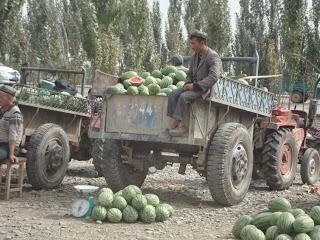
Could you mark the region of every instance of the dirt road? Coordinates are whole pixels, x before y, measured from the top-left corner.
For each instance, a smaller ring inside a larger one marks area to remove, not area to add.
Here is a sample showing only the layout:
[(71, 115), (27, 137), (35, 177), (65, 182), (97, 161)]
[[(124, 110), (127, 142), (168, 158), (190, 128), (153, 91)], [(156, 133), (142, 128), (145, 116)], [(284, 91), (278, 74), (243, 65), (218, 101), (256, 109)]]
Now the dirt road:
[(199, 240), (218, 239), (233, 239), (230, 233), (234, 221), (240, 214), (248, 214), (256, 212), (263, 208), (266, 202), (276, 196), (284, 196), (291, 200), (295, 206), (308, 210), (315, 205), (320, 205), (320, 198), (318, 194), (307, 193), (307, 187), (300, 184), (301, 180), (297, 179), (295, 185), (287, 191), (279, 192), (270, 192), (263, 181), (254, 181), (244, 202), (237, 206), (226, 208), (215, 204), (211, 197), (205, 180), (192, 170), (187, 169), (187, 175), (183, 176), (177, 174), (177, 166), (170, 167), (149, 176), (143, 186), (143, 191), (158, 194), (162, 201), (172, 204), (176, 210), (175, 216), (165, 223), (143, 224), (111, 224), (107, 223), (98, 224), (89, 220), (83, 220), (73, 219), (69, 214), (70, 203), (78, 196), (73, 186), (79, 184), (90, 184), (100, 186), (105, 186), (105, 179), (97, 177), (93, 167), (90, 163), (73, 161), (70, 165), (68, 175), (60, 188), (50, 191), (35, 191), (27, 185), (22, 199), (13, 199), (8, 202), (0, 200), (0, 239), (28, 239), (32, 240), (71, 239), (87, 240), (96, 239), (142, 240), (161, 239), (195, 239)]

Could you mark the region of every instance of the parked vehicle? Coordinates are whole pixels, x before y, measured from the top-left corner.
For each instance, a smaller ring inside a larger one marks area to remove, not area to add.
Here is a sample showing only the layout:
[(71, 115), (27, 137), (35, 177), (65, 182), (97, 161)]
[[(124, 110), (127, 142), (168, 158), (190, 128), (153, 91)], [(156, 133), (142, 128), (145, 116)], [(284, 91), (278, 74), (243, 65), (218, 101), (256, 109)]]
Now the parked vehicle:
[(29, 184), (36, 188), (55, 188), (61, 183), (67, 170), (69, 160), (72, 158), (79, 160), (87, 160), (91, 159), (91, 143), (88, 137), (87, 131), (89, 126), (91, 114), (91, 102), (87, 99), (83, 98), (79, 95), (73, 96), (65, 92), (60, 93), (39, 85), (40, 76), (51, 74), (55, 75), (62, 74), (70, 79), (73, 77), (81, 80), (83, 86), (85, 73), (83, 70), (79, 71), (49, 69), (29, 67), (22, 67), (22, 80), (23, 84), (16, 85), (17, 91), (16, 100), (22, 113), (24, 121), (23, 127), (23, 137), (21, 145), (22, 150), (21, 154), (27, 156), (26, 167)]

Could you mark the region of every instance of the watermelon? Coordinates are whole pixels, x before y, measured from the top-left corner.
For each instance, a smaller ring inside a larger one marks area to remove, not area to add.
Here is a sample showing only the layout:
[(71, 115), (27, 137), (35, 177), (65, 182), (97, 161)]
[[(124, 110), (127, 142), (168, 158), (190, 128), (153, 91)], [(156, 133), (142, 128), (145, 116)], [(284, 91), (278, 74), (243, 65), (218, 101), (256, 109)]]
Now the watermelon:
[(246, 240), (265, 240), (265, 236), (263, 232), (255, 227), (256, 226), (250, 225), (246, 225), (242, 230), (240, 235), (241, 239)]
[(308, 235), (305, 233), (299, 233), (301, 234), (297, 234), (294, 239), (295, 240), (312, 240), (309, 235)]
[(113, 194), (113, 192), (110, 188), (104, 187), (105, 188), (101, 188), (98, 193), (99, 196), (102, 192), (108, 192), (109, 194)]
[(112, 203), (112, 207), (115, 208), (116, 208), (122, 211), (127, 205), (127, 203), (125, 199), (126, 198), (121, 197), (123, 196), (116, 195), (118, 196), (115, 196)]
[(241, 79), (236, 82), (238, 82), (245, 85), (249, 85), (249, 83), (245, 80)]
[(159, 204), (156, 208), (155, 210), (156, 214), (156, 221), (160, 222), (164, 222), (164, 221), (168, 220), (171, 215), (171, 213), (169, 209), (166, 205), (162, 204)]
[(149, 72), (144, 72), (142, 73), (141, 73), (140, 77), (141, 75), (141, 78), (145, 79), (151, 75)]
[(126, 92), (126, 90), (122, 88), (119, 88), (115, 86), (111, 86), (113, 87), (109, 87), (106, 92), (108, 94), (113, 94), (111, 95), (118, 94), (125, 94)]
[(252, 220), (252, 218), (251, 217), (247, 215), (242, 215), (244, 216), (239, 217), (233, 226), (232, 231), (233, 235), (237, 238), (240, 238), (241, 231), (245, 226), (249, 225)]
[(320, 240), (320, 225), (318, 225), (314, 227), (313, 231), (309, 234), (312, 240)]
[(183, 66), (177, 66), (177, 68), (176, 66), (177, 70), (179, 70), (184, 71), (187, 75), (189, 71), (189, 70), (190, 69)]
[(119, 191), (113, 195), (115, 196), (113, 197), (122, 196), (122, 190)]
[(135, 86), (130, 86), (127, 90), (127, 94), (132, 95), (138, 95), (139, 93), (139, 91), (137, 87)]
[(160, 93), (166, 93), (164, 94), (169, 95), (172, 91), (172, 89), (168, 88), (164, 88), (160, 90)]
[(164, 206), (169, 210), (170, 216), (171, 217), (174, 213), (174, 209), (171, 205), (166, 203), (163, 203), (159, 205)]
[(255, 226), (259, 229), (263, 231), (266, 231), (270, 226), (270, 221), (272, 214), (273, 213), (268, 212), (264, 212), (257, 215), (252, 219), (251, 224)]
[(107, 214), (107, 218), (109, 222), (115, 223), (119, 223), (122, 219), (122, 213), (119, 209), (115, 208), (112, 208), (108, 210)]
[(162, 78), (163, 75), (162, 74), (160, 70), (155, 70), (150, 74), (155, 78)]
[(142, 194), (142, 191), (138, 186), (134, 185), (129, 185), (129, 187), (133, 188), (138, 196), (138, 194)]
[(132, 187), (132, 186), (129, 186), (125, 187), (122, 191), (122, 195), (125, 199), (128, 202), (126, 203), (130, 203), (133, 198), (137, 195), (135, 188)]
[(270, 225), (273, 226), (277, 225), (277, 221), (279, 217), (282, 213), (283, 212), (273, 212), (270, 219)]
[(137, 210), (141, 210), (145, 208), (147, 205), (147, 201), (146, 197), (140, 194), (138, 195), (133, 198), (131, 203), (133, 207)]
[(100, 205), (105, 207), (106, 208), (110, 208), (112, 205), (113, 199), (113, 197), (114, 199), (113, 194), (111, 190), (109, 191), (103, 191), (99, 194), (98, 199), (98, 201)]
[(175, 66), (168, 66), (164, 67), (161, 71), (162, 75), (168, 76), (170, 73), (175, 73), (177, 70)]
[(320, 206), (314, 206), (310, 211), (309, 215), (313, 220), (316, 225), (320, 225)]
[(306, 215), (303, 215), (296, 218), (293, 224), (293, 228), (296, 233), (307, 233), (311, 232), (314, 228), (314, 222), (311, 217), (310, 217)]
[(156, 82), (156, 84), (160, 85), (159, 84), (161, 83), (162, 79), (160, 78), (155, 78)]
[(155, 84), (151, 84), (149, 85), (148, 86), (148, 87), (150, 95), (155, 95), (161, 92), (159, 91), (161, 90), (159, 85)]
[(167, 94), (162, 92), (155, 95), (160, 96), (167, 97)]
[(292, 240), (292, 237), (286, 234), (282, 234), (278, 235), (275, 239), (276, 240)]
[(138, 219), (138, 214), (137, 210), (132, 207), (133, 206), (128, 205), (123, 211), (122, 213), (122, 217), (125, 222), (129, 223), (133, 223), (137, 221)]
[(173, 82), (173, 81), (171, 77), (167, 76), (163, 78), (160, 84), (159, 84), (161, 88), (166, 88), (174, 83)]
[(144, 86), (145, 85), (140, 85), (138, 88), (140, 96), (141, 95), (148, 96), (149, 95), (149, 91), (148, 87)]
[(129, 81), (132, 86), (137, 86), (137, 87), (144, 83), (144, 79), (140, 78), (142, 77), (136, 76), (131, 78), (130, 77)]
[(175, 85), (171, 85), (167, 87), (170, 88), (172, 90), (176, 90), (178, 87)]
[(129, 80), (129, 79), (126, 80), (125, 81), (124, 79), (123, 84), (126, 89), (130, 87), (131, 85), (132, 87), (132, 85)]
[(174, 82), (176, 74), (175, 73), (171, 73), (167, 76), (171, 78), (172, 78), (173, 82)]
[(150, 76), (148, 77), (147, 77), (145, 81), (145, 85), (147, 86), (151, 84), (157, 84), (157, 81), (154, 77)]
[(178, 82), (181, 81), (185, 81), (187, 76), (187, 75), (184, 71), (180, 70), (179, 70), (175, 73), (175, 77)]
[(292, 213), (294, 217), (296, 217), (300, 215), (305, 215), (305, 214), (304, 210), (303, 210), (299, 208), (295, 208), (297, 209), (293, 209), (289, 212)]
[(147, 200), (148, 205), (153, 205), (151, 206), (157, 207), (159, 205), (160, 201), (157, 195), (153, 194), (146, 194), (145, 196)]
[(278, 197), (273, 199), (269, 202), (268, 207), (271, 212), (286, 212), (291, 210), (291, 206), (290, 202), (286, 199), (281, 197)]
[(107, 213), (107, 209), (102, 206), (97, 206), (99, 205), (95, 206), (94, 206), (92, 210), (91, 217), (94, 220), (104, 221), (106, 219)]
[(129, 79), (133, 77), (138, 76), (138, 74), (134, 71), (130, 71), (123, 73), (121, 77), (121, 78), (123, 81)]
[(287, 212), (283, 212), (279, 217), (277, 221), (277, 225), (280, 233), (284, 233), (289, 234), (292, 232), (293, 228), (293, 224), (295, 220), (294, 216), (291, 213)]
[(156, 218), (156, 214), (155, 207), (150, 205), (148, 205), (141, 211), (140, 215), (140, 219), (141, 217), (142, 222), (146, 223), (150, 223), (154, 222)]
[(185, 82), (183, 81), (178, 82), (176, 85), (178, 88), (183, 88), (185, 84)]
[(115, 85), (115, 87), (123, 89), (125, 89), (124, 85), (121, 83), (119, 83)]
[(71, 94), (67, 92), (63, 91), (59, 93), (62, 95), (67, 96), (71, 96)]
[(272, 226), (268, 228), (265, 234), (266, 240), (273, 240), (279, 235), (279, 231), (277, 226)]

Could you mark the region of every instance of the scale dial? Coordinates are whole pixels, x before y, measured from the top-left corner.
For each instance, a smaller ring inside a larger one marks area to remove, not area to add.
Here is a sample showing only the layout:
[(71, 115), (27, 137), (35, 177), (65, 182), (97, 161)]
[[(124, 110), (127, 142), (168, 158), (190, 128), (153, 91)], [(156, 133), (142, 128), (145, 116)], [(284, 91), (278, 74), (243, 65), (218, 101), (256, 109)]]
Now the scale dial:
[(90, 210), (90, 204), (88, 200), (84, 199), (80, 198), (82, 199), (78, 199), (73, 202), (71, 208), (71, 213), (74, 217), (78, 218), (85, 217), (88, 213)]

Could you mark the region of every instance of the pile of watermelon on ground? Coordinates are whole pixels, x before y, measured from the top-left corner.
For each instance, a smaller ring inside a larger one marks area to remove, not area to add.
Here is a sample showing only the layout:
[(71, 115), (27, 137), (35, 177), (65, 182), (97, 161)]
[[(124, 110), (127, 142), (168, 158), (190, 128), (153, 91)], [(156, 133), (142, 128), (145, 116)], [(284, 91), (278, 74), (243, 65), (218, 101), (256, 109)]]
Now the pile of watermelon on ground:
[(257, 214), (253, 216), (244, 215), (239, 218), (235, 223), (232, 230), (233, 235), (238, 239), (245, 240), (320, 240), (320, 206), (314, 206), (308, 214), (303, 210), (299, 208), (293, 208), (290, 202), (286, 198), (278, 197), (272, 200), (268, 203), (268, 207)]
[(174, 90), (178, 88), (183, 88), (188, 73), (188, 69), (182, 66), (178, 67), (172, 66), (167, 66), (159, 70), (154, 70), (152, 73), (146, 72), (139, 74), (133, 71), (129, 71), (122, 74), (121, 78), (121, 82), (107, 89), (107, 93), (112, 94), (144, 95), (146, 96), (150, 95), (167, 96)]
[(161, 222), (168, 220), (172, 215), (174, 211), (173, 207), (170, 205), (165, 203), (161, 203), (159, 197), (154, 194), (143, 194), (140, 188), (133, 185), (129, 185), (119, 192), (115, 193), (109, 188), (102, 188), (97, 195), (91, 215), (91, 219), (95, 221), (107, 222), (116, 223), (122, 222), (131, 223), (135, 223), (140, 220), (144, 223)]

